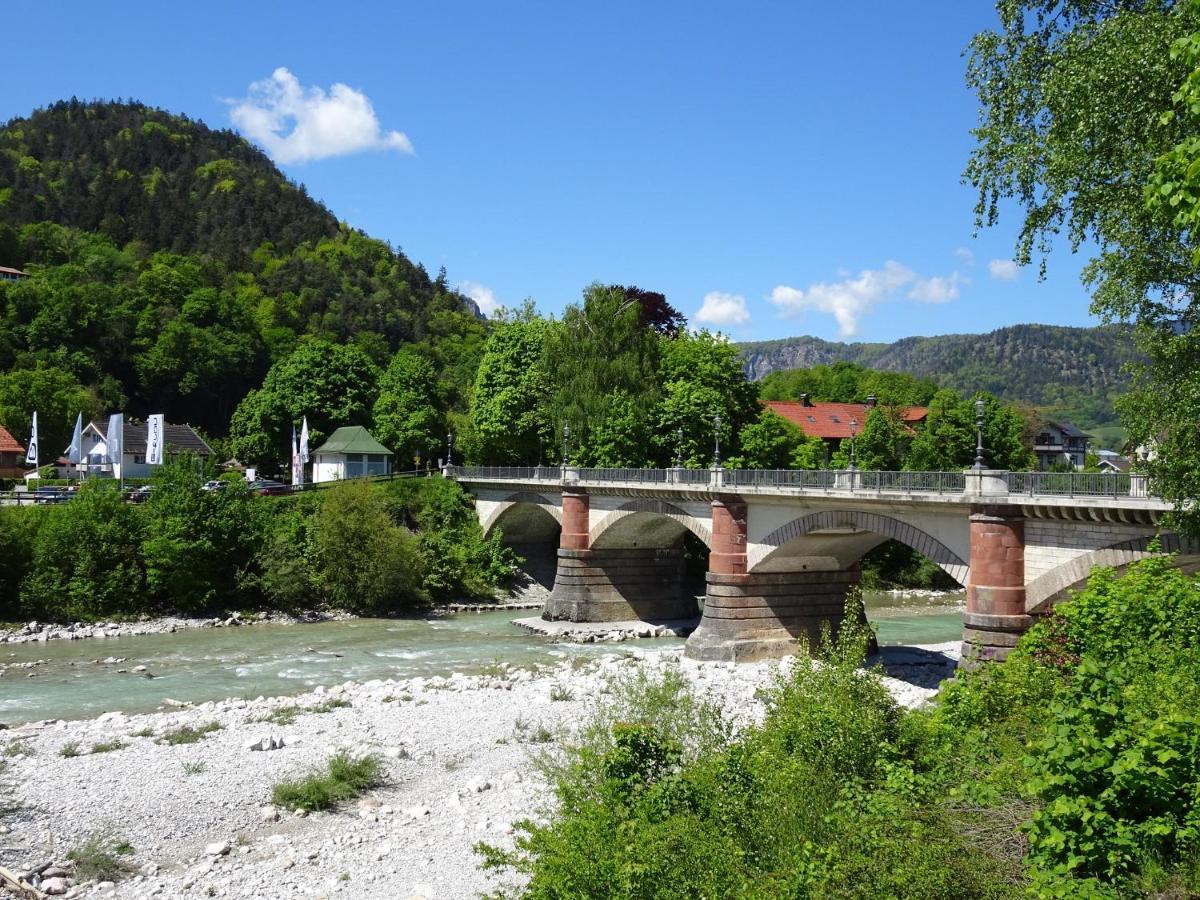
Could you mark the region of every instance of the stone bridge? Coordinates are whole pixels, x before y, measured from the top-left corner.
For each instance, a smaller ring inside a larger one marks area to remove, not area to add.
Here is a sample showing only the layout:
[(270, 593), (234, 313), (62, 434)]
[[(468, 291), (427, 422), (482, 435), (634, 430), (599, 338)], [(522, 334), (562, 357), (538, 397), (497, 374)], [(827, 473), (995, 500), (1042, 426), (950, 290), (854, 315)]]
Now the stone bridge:
[[(964, 626), (964, 657), (1004, 658), (1035, 616), (1085, 581), (1094, 566), (1122, 567), (1151, 553), (1155, 538), (1185, 566), (1200, 565), (1200, 550), (1157, 528), (1167, 504), (1149, 494), (1140, 475), (976, 471), (944, 473), (844, 471), (656, 470), (450, 467), (445, 471), (475, 495), (478, 514), (486, 533), (496, 528), (527, 557), (557, 557), (557, 570), (543, 617), (584, 622), (694, 618), (700, 589), (705, 596), (700, 624), (688, 640), (686, 654), (697, 659), (748, 660), (791, 653), (802, 636), (812, 640), (826, 621), (835, 629), (843, 616), (846, 593), (859, 582), (858, 560), (884, 541), (894, 539), (928, 557), (968, 590)], [(709, 548), (704, 583), (689, 584), (684, 550), (688, 544)]]

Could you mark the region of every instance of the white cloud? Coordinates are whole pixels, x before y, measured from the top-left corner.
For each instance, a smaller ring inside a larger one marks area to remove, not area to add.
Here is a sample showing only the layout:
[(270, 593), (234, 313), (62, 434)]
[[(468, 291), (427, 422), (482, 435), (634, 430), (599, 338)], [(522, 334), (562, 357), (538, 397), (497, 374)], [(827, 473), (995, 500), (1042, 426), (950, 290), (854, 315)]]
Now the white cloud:
[(975, 265), (976, 261), (974, 254), (969, 248), (963, 247), (959, 247), (954, 250), (954, 255), (964, 262), (962, 263), (968, 267), (972, 267)]
[(1019, 268), (1016, 262), (1009, 260), (993, 259), (988, 263), (989, 273), (993, 279), (1004, 280), (1015, 280), (1019, 275)]
[(926, 279), (917, 278), (908, 294), (909, 298), (920, 302), (934, 304), (944, 303), (957, 299), (960, 293), (959, 285), (968, 282), (956, 271), (947, 276), (937, 276)]
[(496, 297), (495, 292), (490, 288), (480, 283), (469, 281), (463, 281), (456, 286), (457, 290), (474, 301), (485, 316), (491, 316), (500, 304)]
[(328, 91), (316, 86), (305, 88), (287, 68), (279, 67), (269, 78), (251, 83), (246, 98), (235, 102), (230, 114), (235, 126), (248, 137), (261, 145), (274, 160), (281, 163), (299, 163), (369, 150), (397, 150), (410, 154), (414, 152), (409, 138), (400, 131), (383, 131), (371, 103), (365, 94), (341, 83), (335, 83)]
[(798, 316), (810, 311), (832, 315), (837, 321), (841, 338), (857, 335), (862, 317), (870, 313), (878, 303), (893, 296), (906, 287), (908, 299), (924, 303), (944, 303), (959, 298), (961, 286), (969, 285), (969, 280), (956, 270), (947, 276), (920, 277), (911, 269), (895, 261), (888, 261), (881, 269), (865, 269), (852, 277), (844, 270), (839, 270), (843, 281), (814, 283), (804, 290), (785, 285), (775, 287), (768, 299), (779, 308), (781, 317)]
[(696, 321), (720, 326), (739, 325), (751, 319), (744, 296), (715, 291), (706, 294), (701, 307), (694, 317)]

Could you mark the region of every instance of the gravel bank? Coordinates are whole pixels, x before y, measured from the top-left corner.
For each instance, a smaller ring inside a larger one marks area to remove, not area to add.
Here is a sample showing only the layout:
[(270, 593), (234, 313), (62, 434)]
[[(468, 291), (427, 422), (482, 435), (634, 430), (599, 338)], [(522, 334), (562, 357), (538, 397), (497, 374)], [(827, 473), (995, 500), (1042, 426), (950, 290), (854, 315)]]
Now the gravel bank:
[[(536, 672), (506, 669), (488, 675), (347, 684), (294, 697), (250, 700), (236, 699), (130, 717), (114, 711), (86, 721), (37, 723), (0, 733), (6, 768), (0, 776), (0, 790), (21, 808), (5, 815), (0, 863), (19, 871), (64, 859), (67, 851), (93, 830), (107, 830), (131, 843), (136, 874), (117, 885), (77, 885), (66, 896), (138, 898), (228, 897), (471, 898), (492, 887), (471, 849), (478, 840), (510, 845), (513, 820), (536, 815), (550, 799), (529, 761), (540, 737), (565, 734), (584, 720), (607, 681), (639, 667), (677, 666), (706, 695), (718, 699), (741, 721), (762, 713), (755, 692), (773, 676), (775, 664), (698, 664), (681, 658), (681, 651), (628, 649), (576, 668), (566, 663)], [(382, 755), (388, 782), (340, 811), (299, 817), (290, 811), (267, 809), (272, 784), (322, 764), (334, 750)], [(902, 704), (915, 705), (927, 699), (953, 667), (958, 644), (884, 652), (885, 682)], [(211, 722), (221, 726), (194, 743), (170, 745), (161, 736), (186, 725), (196, 729)], [(292, 705), (304, 709), (287, 725), (264, 723), (263, 718)], [(92, 746), (117, 741), (120, 748), (91, 753)], [(74, 744), (80, 756), (63, 756)]]

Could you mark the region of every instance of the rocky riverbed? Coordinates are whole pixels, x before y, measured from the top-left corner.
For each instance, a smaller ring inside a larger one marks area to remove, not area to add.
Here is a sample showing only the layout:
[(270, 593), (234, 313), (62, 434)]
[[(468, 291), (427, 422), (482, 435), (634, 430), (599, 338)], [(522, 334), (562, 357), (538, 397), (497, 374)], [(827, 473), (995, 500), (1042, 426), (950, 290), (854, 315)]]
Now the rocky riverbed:
[[(531, 754), (579, 726), (611, 680), (676, 665), (704, 695), (718, 700), (742, 722), (761, 714), (757, 690), (772, 678), (777, 664), (698, 664), (681, 658), (679, 650), (629, 649), (580, 664), (567, 662), (535, 671), (498, 666), (489, 674), (349, 683), (290, 697), (227, 700), (132, 717), (115, 711), (84, 721), (32, 723), (0, 732), (1, 805), (0, 863), (17, 873), (41, 868), (42, 887), (73, 897), (138, 898), (242, 897), (469, 898), (496, 886), (479, 868), (472, 846), (480, 840), (510, 846), (513, 821), (545, 811), (551, 797), (531, 762)], [(319, 766), (339, 749), (382, 757), (387, 782), (338, 811), (301, 816), (268, 806), (273, 784)], [(902, 704), (915, 705), (927, 699), (954, 667), (957, 644), (884, 650), (885, 683)], [(65, 861), (69, 850), (99, 831), (130, 843), (130, 875), (117, 884), (74, 883)], [(170, 743), (183, 727), (202, 733), (193, 743)]]

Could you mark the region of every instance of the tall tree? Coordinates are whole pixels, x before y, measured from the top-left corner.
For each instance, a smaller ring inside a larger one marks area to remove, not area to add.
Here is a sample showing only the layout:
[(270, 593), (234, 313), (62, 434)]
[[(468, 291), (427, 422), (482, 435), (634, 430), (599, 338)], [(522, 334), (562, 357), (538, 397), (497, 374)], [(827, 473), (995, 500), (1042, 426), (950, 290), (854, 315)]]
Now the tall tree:
[(1090, 242), (1098, 249), (1082, 275), (1093, 291), (1093, 310), (1111, 320), (1132, 321), (1147, 362), (1136, 369), (1135, 389), (1121, 409), (1133, 440), (1157, 445), (1156, 457), (1147, 464), (1157, 490), (1178, 503), (1177, 525), (1200, 532), (1200, 514), (1193, 505), (1200, 492), (1200, 440), (1194, 424), (1200, 419), (1200, 341), (1195, 336), (1200, 317), (1197, 219), (1190, 216), (1197, 174), (1193, 169), (1197, 120), (1196, 32), (1200, 29), (1200, 6), (1166, 0), (1060, 0), (1003, 0), (998, 5), (1002, 28), (977, 35), (972, 42), (968, 80), (980, 96), (982, 119), (966, 175), (979, 189), (977, 220), (991, 226), (1013, 200), (1024, 215), (1014, 258), (1024, 264), (1039, 256), (1043, 271), (1054, 236), (1065, 230), (1075, 250)]
[(28, 438), (33, 411), (39, 412), (40, 463), (45, 465), (53, 462), (69, 445), (76, 417), (81, 412), (86, 420), (98, 416), (101, 411), (93, 393), (86, 389), (68, 372), (48, 367), (18, 369), (0, 376), (0, 421), (23, 446)]
[(379, 383), (379, 395), (373, 407), (374, 436), (395, 452), (398, 468), (407, 468), (419, 453), (425, 460), (431, 460), (442, 440), (445, 422), (438, 409), (436, 373), (427, 359), (408, 348), (404, 348), (393, 357)]
[(307, 415), (314, 447), (336, 428), (345, 425), (369, 425), (379, 374), (378, 369), (361, 349), (352, 345), (340, 345), (318, 340), (304, 343), (291, 355), (271, 367), (261, 388), (250, 392), (237, 407), (232, 418), (230, 445), (236, 456), (244, 462), (276, 467), (287, 460), (291, 429)]

